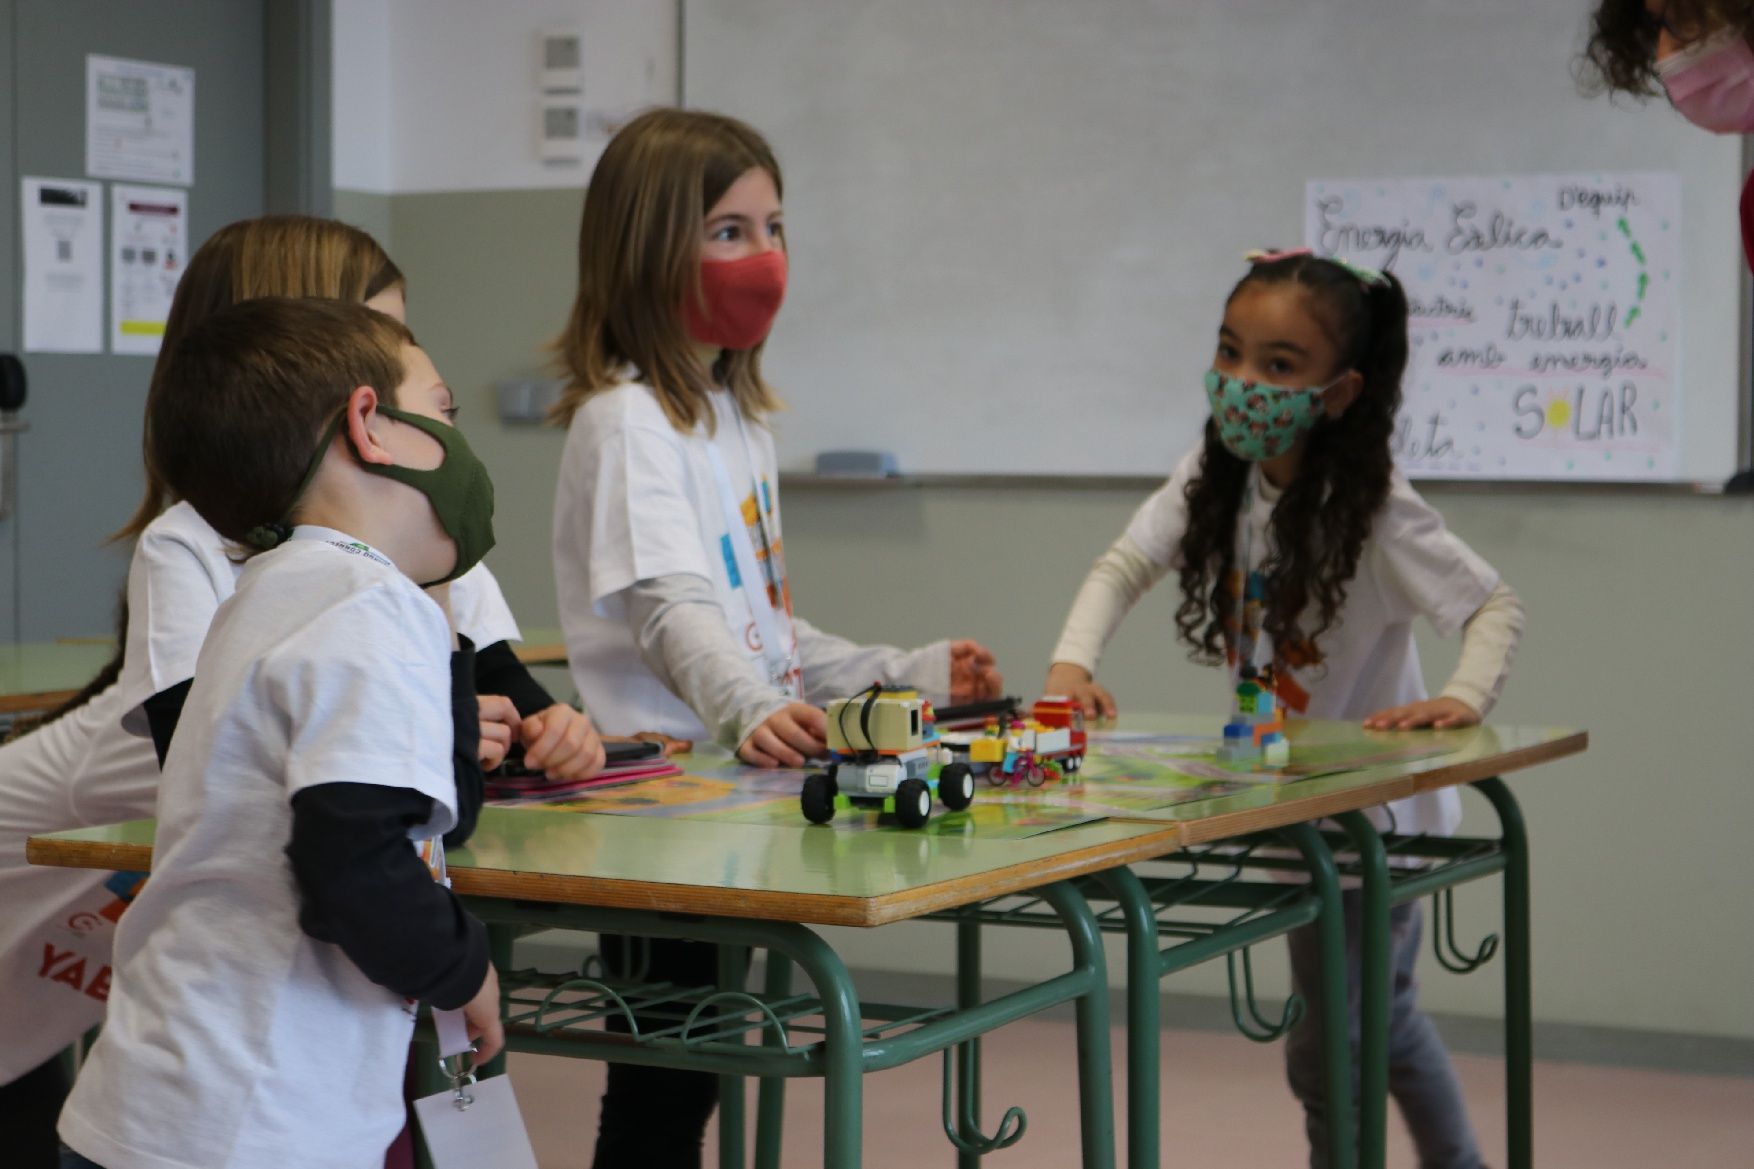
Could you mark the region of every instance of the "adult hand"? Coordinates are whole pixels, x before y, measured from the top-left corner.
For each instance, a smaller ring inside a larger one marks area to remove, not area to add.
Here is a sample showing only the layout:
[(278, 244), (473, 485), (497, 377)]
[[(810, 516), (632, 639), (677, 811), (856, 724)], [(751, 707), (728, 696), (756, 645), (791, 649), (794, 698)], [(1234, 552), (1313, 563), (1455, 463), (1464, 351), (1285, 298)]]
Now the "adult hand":
[(1455, 698), (1440, 697), (1406, 704), (1378, 711), (1365, 719), (1363, 725), (1366, 729), (1381, 730), (1401, 730), (1423, 728), (1444, 729), (1477, 725), (1481, 720), (1480, 714), (1467, 704)]
[(588, 778), (602, 771), (605, 763), (605, 753), (601, 739), (587, 716), (563, 703), (557, 703), (524, 720), (521, 727), (525, 765), (532, 770), (541, 770), (550, 780), (571, 781)]
[(480, 726), (478, 758), (484, 771), (491, 771), (502, 764), (509, 748), (518, 733), (521, 721), (517, 711), (510, 699), (499, 695), (477, 695)]
[(972, 639), (961, 639), (950, 642), (950, 703), (959, 704), (1000, 697), (1003, 692), (1003, 677), (996, 667), (995, 657), (990, 650)]
[(1079, 703), (1088, 718), (1114, 718), (1119, 711), (1112, 694), (1099, 684), (1095, 683), (1089, 671), (1080, 666), (1064, 662), (1056, 662), (1051, 666), (1044, 684), (1044, 694), (1063, 696)]
[(796, 768), (804, 766), (808, 758), (826, 755), (826, 715), (821, 709), (805, 703), (793, 702), (769, 715), (740, 745), (737, 754), (745, 762), (759, 767), (780, 768)]

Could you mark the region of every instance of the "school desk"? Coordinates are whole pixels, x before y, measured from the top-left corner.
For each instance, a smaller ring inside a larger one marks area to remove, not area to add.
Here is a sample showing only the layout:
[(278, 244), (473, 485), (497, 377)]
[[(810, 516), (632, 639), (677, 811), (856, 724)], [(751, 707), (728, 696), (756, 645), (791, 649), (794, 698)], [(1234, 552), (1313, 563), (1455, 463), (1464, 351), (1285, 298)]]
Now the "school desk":
[[(478, 913), (497, 923), (709, 940), (769, 950), (767, 994), (759, 999), (679, 996), (679, 1024), (640, 1043), (567, 1024), (590, 1024), (621, 1008), (596, 978), (557, 987), (508, 979), (508, 1018), (519, 1048), (775, 1078), (819, 1074), (828, 1079), (827, 1164), (857, 1164), (859, 1073), (960, 1046), (954, 1081), (964, 1098), (953, 1110), (946, 1068), (945, 1120), (964, 1162), (1007, 1141), (1009, 1117), (990, 1138), (979, 1133), (977, 1034), (1056, 1002), (1079, 1006), (1086, 1164), (1108, 1164), (1113, 1140), (1104, 1123), (1106, 1036), (1100, 1033), (1102, 956), (1091, 931), (1104, 928), (1128, 934), (1129, 1159), (1136, 1166), (1157, 1164), (1158, 978), (1207, 957), (1227, 956), (1311, 920), (1338, 926), (1329, 842), (1302, 822), (1337, 815), (1366, 885), (1361, 1164), (1379, 1166), (1386, 1105), (1387, 905), (1493, 872), (1506, 873), (1506, 1002), (1513, 1164), (1527, 1164), (1528, 1011), (1526, 847), (1509, 793), (1493, 775), (1582, 750), (1585, 736), (1561, 731), (1485, 728), (1424, 734), (1454, 749), (1447, 755), (1242, 792), (1166, 810), (1155, 821), (1085, 825), (1020, 841), (989, 841), (894, 831), (863, 833), (565, 813), (539, 809), (487, 809), (470, 850), (456, 853), (452, 877)], [(958, 910), (958, 1007), (908, 1013), (859, 1003), (838, 960), (807, 924), (871, 925)], [(1358, 810), (1431, 787), (1476, 781), (1500, 813), (1503, 835), (1483, 841), (1382, 841)], [(983, 1003), (979, 1001), (979, 930), (994, 925), (1056, 925), (1073, 938), (1074, 968), (1063, 976)], [(141, 870), (149, 863), (149, 824), (59, 834), (30, 843), (32, 861)], [(1321, 879), (1306, 887), (1238, 881), (1233, 870), (1283, 865), (1254, 847), (1253, 835), (1282, 828)], [(1186, 926), (1161, 916), (1169, 906), (1245, 906), (1227, 921)], [(726, 1080), (724, 1147), (741, 1148), (741, 1080)], [(1100, 873), (1100, 896), (1114, 903), (1098, 921), (1068, 878)], [(714, 1009), (766, 1015), (759, 1049), (743, 1046), (748, 1027), (713, 1018)], [(1383, 860), (1389, 848), (1434, 859), (1437, 867), (1402, 875)], [(1131, 720), (1148, 729), (1211, 733), (1212, 719)], [(763, 1086), (761, 1135), (777, 1138), (779, 1093)], [(1124, 866), (1172, 854), (1188, 871), (1166, 877)], [(1357, 733), (1349, 724), (1294, 726), (1294, 740)], [(817, 995), (790, 995), (788, 959), (806, 969)], [(1261, 1017), (1246, 986), (1247, 1015), (1263, 1034), (1285, 1025)], [(1220, 855), (1211, 845), (1241, 837), (1252, 843)], [(792, 1026), (810, 1042), (779, 1041), (782, 1026)], [(1330, 1059), (1329, 1080), (1344, 1084), (1350, 1077)], [(778, 1150), (764, 1141), (757, 1151), (765, 1164)], [(860, 1043), (861, 1018), (875, 1021)]]
[[(949, 1050), (999, 1026), (1063, 1003), (1075, 1005), (1084, 1165), (1105, 1169), (1114, 1165), (1113, 1099), (1110, 1081), (1106, 967), (1099, 930), (1072, 878), (1168, 852), (1176, 846), (1174, 826), (1100, 822), (1020, 840), (953, 839), (883, 831), (848, 833), (770, 826), (485, 808), (470, 848), (451, 854), (453, 886), (495, 931), (496, 961), (505, 969), (516, 929), (562, 928), (720, 943), (724, 991), (696, 991), (595, 978), (538, 979), (509, 970), (504, 980), (509, 1038), (514, 1049), (693, 1069), (734, 1077), (825, 1079), (824, 1164), (839, 1168), (860, 1164), (862, 1075)], [(967, 1008), (861, 1003), (845, 966), (810, 925), (876, 926), (1025, 889), (1036, 889), (1058, 915), (1073, 952), (1065, 973)], [(145, 821), (32, 839), (27, 848), (31, 861), (94, 868), (149, 869), (153, 826)], [(608, 1014), (669, 1006), (677, 1024), (635, 1041), (594, 1025)], [(721, 1164), (741, 1165), (741, 1078), (724, 1080)], [(758, 998), (742, 994), (736, 962), (747, 947), (769, 953), (768, 992)], [(762, 1163), (777, 1159), (779, 1092), (763, 1091)], [(792, 994), (786, 981), (794, 964), (811, 979), (814, 995)]]
[(0, 716), (45, 712), (73, 696), (93, 678), (114, 652), (114, 644), (106, 638), (70, 642), (32, 643), (0, 645)]
[(514, 644), (514, 653), (525, 666), (566, 666), (567, 660), (562, 631), (557, 628), (541, 627), (522, 629), (523, 641)]

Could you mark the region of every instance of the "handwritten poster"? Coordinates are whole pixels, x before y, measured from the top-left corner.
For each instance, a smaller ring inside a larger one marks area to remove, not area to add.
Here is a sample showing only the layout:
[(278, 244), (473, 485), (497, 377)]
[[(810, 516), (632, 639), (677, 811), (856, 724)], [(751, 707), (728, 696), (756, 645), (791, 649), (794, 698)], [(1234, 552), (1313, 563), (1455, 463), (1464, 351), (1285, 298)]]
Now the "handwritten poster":
[(1493, 479), (1662, 480), (1678, 478), (1682, 418), (1679, 369), (1680, 187), (1676, 175), (1636, 173), (1463, 178), (1311, 181), (1306, 186), (1305, 241), (1316, 252), (1392, 271), (1406, 287), (1410, 308), (1410, 355), (1395, 443), (1396, 461), (1412, 477)]

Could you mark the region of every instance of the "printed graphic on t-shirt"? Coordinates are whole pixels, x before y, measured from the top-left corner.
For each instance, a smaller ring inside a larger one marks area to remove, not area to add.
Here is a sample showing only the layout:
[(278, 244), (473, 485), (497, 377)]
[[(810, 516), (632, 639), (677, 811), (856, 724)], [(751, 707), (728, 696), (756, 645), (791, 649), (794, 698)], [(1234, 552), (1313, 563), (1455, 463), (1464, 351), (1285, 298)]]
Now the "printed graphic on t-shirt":
[[(759, 483), (760, 501), (754, 489), (745, 497), (739, 506), (765, 587), (769, 603), (777, 613), (792, 614), (792, 603), (784, 565), (783, 538), (779, 535), (771, 487), (764, 477)], [(721, 552), (732, 589), (744, 587), (730, 533), (721, 535)], [(764, 647), (752, 620), (746, 630), (745, 641), (751, 652), (760, 652)]]
[(113, 973), (108, 958), (110, 948), (109, 935), (116, 923), (144, 885), (147, 874), (135, 872), (117, 872), (105, 882), (101, 900), (73, 910), (44, 937), (39, 957), (38, 977), (99, 1002), (107, 1002)]

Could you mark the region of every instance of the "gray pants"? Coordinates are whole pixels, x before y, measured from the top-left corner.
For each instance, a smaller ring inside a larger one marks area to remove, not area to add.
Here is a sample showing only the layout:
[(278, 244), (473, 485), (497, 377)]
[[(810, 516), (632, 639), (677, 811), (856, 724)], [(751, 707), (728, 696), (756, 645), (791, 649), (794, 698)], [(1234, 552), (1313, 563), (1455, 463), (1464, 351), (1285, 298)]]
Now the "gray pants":
[[(1392, 996), (1389, 1029), (1389, 1088), (1416, 1146), (1420, 1169), (1479, 1169), (1483, 1166), (1462, 1095), (1443, 1042), (1430, 1019), (1418, 1007), (1414, 970), (1422, 933), (1422, 909), (1416, 902), (1392, 907), (1390, 916)], [(1304, 1106), (1312, 1169), (1327, 1169), (1329, 1115), (1326, 1109), (1321, 1019), (1313, 1008), (1289, 1033), (1285, 1046), (1287, 1076), (1293, 1092)], [(1360, 1041), (1360, 940), (1361, 894), (1353, 889), (1342, 894), (1346, 939), (1347, 998), (1353, 1070), (1354, 1113), (1350, 1121), (1356, 1131), (1359, 1087), (1356, 1064)], [(1318, 934), (1312, 925), (1288, 934), (1294, 988), (1313, 1006), (1321, 986)]]

